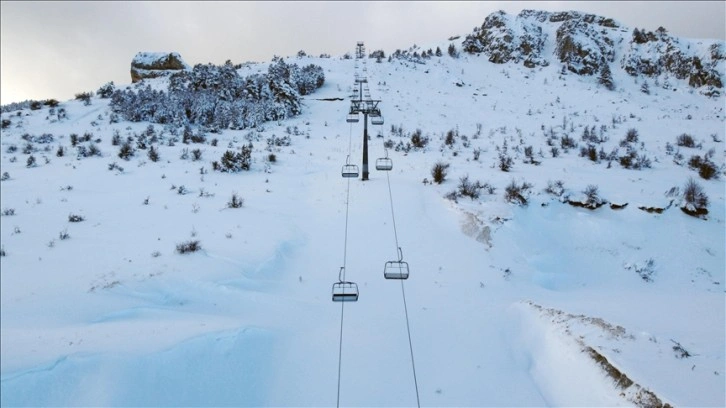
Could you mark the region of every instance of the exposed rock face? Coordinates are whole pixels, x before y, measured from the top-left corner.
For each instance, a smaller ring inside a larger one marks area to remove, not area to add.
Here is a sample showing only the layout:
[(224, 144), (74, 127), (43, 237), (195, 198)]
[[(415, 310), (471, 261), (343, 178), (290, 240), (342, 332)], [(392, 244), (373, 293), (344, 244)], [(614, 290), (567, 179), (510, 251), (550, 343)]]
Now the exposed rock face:
[(489, 61), (498, 64), (512, 61), (516, 63), (522, 62), (526, 66), (532, 68), (536, 66), (546, 66), (550, 63), (541, 55), (548, 36), (542, 32), (542, 27), (527, 19), (513, 18), (502, 11), (491, 14), (487, 17), (481, 27), (476, 29), (473, 35), (468, 35), (462, 44), (464, 51), (470, 53), (483, 53), (489, 56)]
[(580, 75), (601, 75), (604, 70), (617, 67), (616, 54), (622, 69), (630, 75), (651, 78), (661, 78), (660, 82), (667, 82), (669, 77), (684, 80), (690, 87), (701, 88), (701, 92), (710, 96), (719, 95), (723, 84), (726, 61), (724, 41), (710, 40), (698, 41), (672, 37), (661, 27), (655, 32), (627, 28), (612, 19), (575, 11), (555, 12), (524, 10), (516, 16), (509, 15), (503, 11), (492, 13), (462, 41), (462, 49), (471, 54), (485, 54), (491, 62), (499, 64), (512, 62), (521, 63), (530, 68), (559, 62), (565, 70)]
[(686, 80), (691, 87), (698, 88), (705, 86), (709, 87), (722, 88), (723, 83), (718, 69), (725, 59), (723, 43), (713, 43), (705, 50), (698, 50), (699, 46), (690, 44), (675, 37), (668, 35), (665, 29), (659, 29), (654, 33), (635, 29), (621, 62), (622, 68), (629, 74), (633, 76), (642, 75), (652, 77), (669, 74), (679, 79)]
[(146, 78), (154, 78), (169, 75), (180, 70), (189, 69), (189, 66), (182, 60), (180, 55), (176, 52), (168, 53), (144, 52), (139, 52), (132, 61), (130, 71), (133, 84)]
[(571, 18), (561, 24), (557, 31), (556, 42), (556, 53), (559, 60), (569, 71), (581, 75), (592, 75), (601, 71), (603, 65), (613, 61), (614, 57), (613, 41), (609, 35), (611, 30), (600, 28), (587, 22), (585, 18)]

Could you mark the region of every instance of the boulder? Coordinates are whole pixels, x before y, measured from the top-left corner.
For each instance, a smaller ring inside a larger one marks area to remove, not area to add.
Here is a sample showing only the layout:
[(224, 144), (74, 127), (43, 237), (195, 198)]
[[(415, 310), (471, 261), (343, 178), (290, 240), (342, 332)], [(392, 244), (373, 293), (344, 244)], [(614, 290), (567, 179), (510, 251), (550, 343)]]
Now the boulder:
[(139, 52), (132, 61), (130, 70), (132, 83), (138, 82), (146, 78), (155, 78), (169, 75), (178, 71), (190, 68), (182, 59), (178, 53), (174, 52), (169, 53), (161, 52)]

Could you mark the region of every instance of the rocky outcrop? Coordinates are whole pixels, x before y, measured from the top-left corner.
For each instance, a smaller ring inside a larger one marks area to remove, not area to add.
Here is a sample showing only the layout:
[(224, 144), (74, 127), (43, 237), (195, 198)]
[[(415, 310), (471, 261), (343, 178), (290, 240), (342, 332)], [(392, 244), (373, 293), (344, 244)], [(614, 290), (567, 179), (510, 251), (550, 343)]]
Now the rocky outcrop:
[[(568, 71), (577, 75), (604, 76), (603, 72), (619, 67), (630, 75), (656, 79), (667, 89), (669, 78), (675, 78), (709, 96), (719, 95), (723, 87), (726, 53), (723, 41), (711, 40), (697, 41), (672, 37), (662, 28), (652, 32), (624, 27), (613, 19), (575, 11), (555, 12), (525, 10), (515, 16), (499, 11), (487, 16), (482, 25), (466, 36), (461, 45), (464, 52), (486, 56), (490, 62), (498, 64), (511, 63), (521, 63), (530, 68), (558, 63), (562, 65), (564, 73)], [(616, 56), (621, 57), (620, 61), (615, 61)]]
[(634, 29), (632, 33), (632, 37), (628, 44), (621, 62), (621, 66), (628, 74), (635, 76), (658, 77), (662, 75), (666, 75), (687, 81), (689, 86), (696, 88), (706, 87), (715, 88), (723, 88), (722, 75), (719, 71), (719, 65), (722, 72), (725, 60), (723, 43), (714, 43), (706, 48), (701, 44), (679, 39), (669, 35), (666, 30), (661, 27), (656, 32)]
[(155, 78), (169, 75), (178, 71), (191, 68), (182, 60), (180, 55), (176, 52), (168, 53), (146, 52), (139, 52), (132, 61), (130, 70), (132, 83), (138, 82), (146, 78)]
[(571, 18), (562, 23), (557, 30), (556, 41), (556, 52), (558, 60), (565, 66), (568, 71), (581, 75), (592, 75), (598, 73), (602, 70), (603, 64), (614, 61), (614, 42), (609, 29), (603, 29), (593, 24), (589, 23), (583, 18)]
[(541, 26), (528, 19), (513, 18), (501, 10), (488, 16), (480, 28), (476, 28), (473, 35), (468, 35), (462, 43), (463, 51), (470, 53), (483, 53), (489, 56), (489, 61), (497, 64), (506, 63), (511, 61), (517, 63), (521, 62), (526, 66), (532, 68), (536, 66), (546, 66), (550, 63), (541, 55), (548, 36), (543, 33)]

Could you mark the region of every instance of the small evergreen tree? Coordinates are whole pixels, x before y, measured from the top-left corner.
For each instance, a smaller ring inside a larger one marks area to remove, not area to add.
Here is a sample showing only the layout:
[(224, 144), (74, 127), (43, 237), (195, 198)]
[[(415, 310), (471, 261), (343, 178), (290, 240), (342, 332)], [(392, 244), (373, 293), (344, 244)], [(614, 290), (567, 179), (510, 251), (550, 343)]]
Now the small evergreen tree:
[(126, 141), (121, 146), (118, 155), (121, 158), (128, 161), (130, 157), (134, 156), (134, 149), (131, 144), (130, 142)]
[(610, 70), (609, 65), (606, 61), (603, 61), (602, 66), (600, 71), (599, 82), (600, 84), (605, 86), (608, 90), (613, 91), (615, 88), (614, 82), (612, 76), (612, 74)]
[(447, 171), (450, 165), (447, 163), (437, 162), (432, 169), (431, 173), (434, 181), (438, 184), (440, 184), (446, 179)]
[(110, 98), (115, 90), (115, 86), (113, 82), (114, 81), (111, 81), (102, 86), (97, 90), (96, 95), (101, 98)]
[(158, 162), (158, 161), (160, 158), (159, 154), (157, 149), (152, 145), (149, 150), (147, 154), (149, 159), (153, 162)]
[(449, 47), (448, 48), (448, 54), (453, 58), (458, 58), (459, 54), (454, 43), (450, 43)]

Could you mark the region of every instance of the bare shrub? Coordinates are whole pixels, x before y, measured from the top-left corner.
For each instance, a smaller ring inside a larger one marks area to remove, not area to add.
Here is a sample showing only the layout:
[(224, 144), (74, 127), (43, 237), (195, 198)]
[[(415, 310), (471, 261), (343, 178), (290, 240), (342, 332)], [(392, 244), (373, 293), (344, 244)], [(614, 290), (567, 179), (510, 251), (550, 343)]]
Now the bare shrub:
[(547, 193), (553, 195), (557, 197), (561, 197), (563, 194), (565, 190), (564, 186), (564, 182), (561, 180), (551, 181), (550, 179), (547, 186), (544, 190)]
[(589, 207), (598, 207), (603, 203), (603, 199), (599, 197), (599, 190), (598, 186), (592, 184), (587, 186), (585, 190), (583, 190), (583, 194), (585, 194), (586, 200), (585, 206)]
[(560, 145), (562, 149), (566, 152), (570, 149), (572, 148), (576, 148), (577, 144), (576, 140), (568, 135), (563, 135), (560, 140)]
[(676, 144), (679, 146), (692, 148), (696, 146), (696, 145), (695, 141), (691, 135), (684, 133), (683, 133), (676, 138)]
[(509, 172), (511, 169), (514, 163), (512, 158), (505, 153), (504, 152), (499, 154), (499, 160), (498, 165), (501, 171), (505, 172)]
[(116, 170), (122, 173), (124, 171), (123, 167), (119, 166), (116, 162), (113, 162), (108, 165), (108, 170), (111, 171)]
[(696, 155), (691, 157), (688, 163), (689, 168), (693, 169), (698, 171), (700, 177), (704, 179), (708, 180), (712, 178), (717, 175), (718, 170), (715, 163), (710, 160), (710, 156), (712, 156), (711, 151), (703, 157)]
[(473, 200), (479, 198), (479, 191), (485, 187), (478, 180), (474, 182), (469, 181), (469, 177), (470, 176), (466, 175), (460, 178), (460, 182), (458, 186), (458, 195), (463, 196), (469, 197)]
[(84, 105), (90, 105), (91, 103), (91, 98), (94, 94), (91, 92), (82, 92), (74, 95), (76, 100), (80, 100), (84, 102)]
[(532, 185), (524, 181), (520, 184), (513, 180), (509, 184), (505, 189), (505, 193), (504, 197), (506, 201), (512, 203), (520, 205), (526, 205), (528, 202), (527, 197)]
[(693, 355), (687, 351), (680, 343), (673, 340), (670, 340), (675, 344), (672, 348), (675, 353), (676, 358), (680, 359), (687, 358), (691, 357)]
[(81, 222), (85, 220), (85, 219), (83, 216), (75, 214), (69, 214), (68, 219), (69, 222)]
[(149, 159), (153, 162), (158, 162), (160, 158), (160, 156), (157, 149), (152, 145), (148, 151), (147, 154)]
[(135, 151), (130, 142), (126, 141), (121, 146), (118, 155), (121, 158), (128, 161), (135, 153)]
[(683, 190), (683, 195), (684, 207), (682, 207), (683, 211), (691, 215), (699, 215), (708, 213), (707, 208), (709, 203), (709, 199), (701, 185), (696, 182), (693, 178), (689, 178)]
[(626, 133), (625, 141), (628, 143), (637, 143), (639, 138), (638, 130), (631, 128)]
[(450, 147), (454, 147), (452, 146), (454, 145), (456, 140), (456, 136), (458, 135), (458, 131), (456, 131), (452, 129), (452, 130), (447, 131), (445, 138), (445, 144)]
[(244, 205), (244, 199), (239, 197), (237, 193), (233, 193), (231, 197), (229, 202), (227, 203), (227, 207), (230, 208), (242, 208)]
[(195, 252), (201, 250), (201, 246), (199, 240), (192, 240), (177, 244), (176, 251), (181, 254), (185, 254)]
[(425, 136), (422, 135), (422, 131), (418, 128), (411, 136), (410, 141), (411, 145), (415, 148), (420, 149), (425, 148), (429, 141), (429, 138)]

